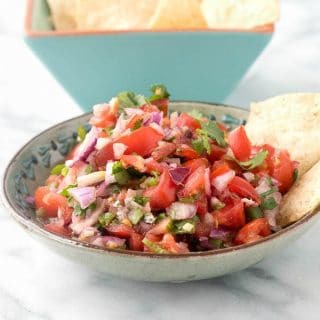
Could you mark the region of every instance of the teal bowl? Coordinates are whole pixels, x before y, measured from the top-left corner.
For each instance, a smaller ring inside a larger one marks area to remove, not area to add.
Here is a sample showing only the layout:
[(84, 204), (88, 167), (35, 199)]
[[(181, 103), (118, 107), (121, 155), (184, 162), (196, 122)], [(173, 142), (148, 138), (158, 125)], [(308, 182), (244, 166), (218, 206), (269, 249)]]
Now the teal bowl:
[(246, 30), (224, 30), (178, 31), (170, 30), (162, 32), (134, 30), (126, 31), (103, 31), (67, 32), (55, 31), (50, 21), (50, 11), (45, 0), (29, 0), (26, 18), (25, 35), (25, 40), (28, 45), (65, 89), (84, 110), (89, 110), (93, 104), (104, 101), (109, 97), (117, 94), (120, 90), (129, 89), (143, 94), (151, 83), (164, 83), (171, 91), (173, 99), (181, 99), (207, 101), (223, 101), (228, 95), (271, 39), (273, 32), (273, 25), (268, 25), (258, 29)]

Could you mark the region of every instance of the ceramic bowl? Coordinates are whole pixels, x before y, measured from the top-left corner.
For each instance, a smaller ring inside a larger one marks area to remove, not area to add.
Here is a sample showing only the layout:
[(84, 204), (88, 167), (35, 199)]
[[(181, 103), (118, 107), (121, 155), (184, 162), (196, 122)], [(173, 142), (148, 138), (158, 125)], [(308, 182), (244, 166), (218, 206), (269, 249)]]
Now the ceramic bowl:
[[(37, 186), (43, 184), (50, 171), (50, 167), (58, 161), (63, 161), (64, 157), (76, 141), (76, 129), (81, 125), (86, 124), (91, 114), (84, 115), (68, 120), (46, 130), (34, 138), (18, 151), (6, 169), (3, 182), (3, 198), (5, 206), (16, 222), (21, 226), (32, 236), (56, 252), (73, 260), (92, 267), (99, 271), (108, 274), (137, 280), (154, 281), (186, 281), (216, 277), (243, 269), (255, 264), (271, 253), (288, 245), (314, 223), (315, 215), (308, 216), (283, 230), (255, 243), (211, 251), (178, 255), (162, 255), (149, 253), (104, 249), (56, 235), (46, 231), (36, 219), (35, 212), (26, 199), (32, 194)], [(187, 102), (182, 101), (171, 103), (170, 110), (185, 111), (197, 109), (204, 114), (215, 117), (229, 126), (235, 126), (245, 122), (248, 112), (242, 109), (228, 106), (194, 102)]]
[(223, 101), (228, 95), (269, 42), (273, 34), (273, 25), (264, 26), (258, 29), (246, 30), (223, 30), (179, 31), (171, 30), (160, 32), (138, 30), (120, 31), (109, 31), (63, 32), (53, 30), (46, 0), (30, 0), (26, 17), (25, 40), (28, 45), (65, 89), (84, 110), (89, 110), (94, 103), (104, 101), (106, 97), (113, 96), (124, 89), (147, 94), (148, 86), (153, 83), (163, 83), (167, 85), (172, 95), (172, 99), (179, 99), (213, 101)]

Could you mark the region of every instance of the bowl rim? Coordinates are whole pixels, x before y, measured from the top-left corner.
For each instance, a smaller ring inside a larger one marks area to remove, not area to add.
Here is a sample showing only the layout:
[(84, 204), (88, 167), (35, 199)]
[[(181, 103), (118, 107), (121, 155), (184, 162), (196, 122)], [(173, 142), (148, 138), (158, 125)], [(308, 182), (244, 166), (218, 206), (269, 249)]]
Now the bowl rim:
[[(63, 245), (69, 245), (76, 248), (80, 248), (102, 254), (104, 253), (120, 255), (121, 256), (132, 256), (144, 258), (170, 258), (174, 259), (181, 258), (190, 258), (216, 256), (249, 249), (258, 246), (276, 239), (300, 227), (311, 219), (317, 215), (318, 211), (309, 213), (294, 223), (272, 234), (257, 241), (232, 247), (225, 248), (206, 251), (184, 253), (180, 254), (173, 253), (165, 254), (160, 254), (147, 252), (143, 252), (127, 250), (103, 248), (64, 236), (57, 235), (46, 230), (35, 223), (33, 219), (28, 219), (24, 217), (21, 209), (15, 210), (12, 203), (11, 198), (6, 187), (6, 183), (10, 169), (22, 152), (26, 150), (30, 144), (36, 140), (45, 133), (63, 125), (89, 116), (92, 112), (88, 112), (60, 122), (42, 131), (29, 140), (14, 154), (9, 162), (6, 166), (1, 180), (1, 195), (2, 201), (6, 209), (8, 209), (11, 215), (20, 225), (28, 230), (48, 239)], [(231, 108), (248, 112), (248, 110), (244, 108), (221, 103), (207, 102), (188, 100), (174, 100), (170, 103), (188, 103)]]
[(25, 35), (32, 38), (39, 37), (49, 37), (74, 36), (102, 35), (110, 35), (133, 34), (155, 34), (168, 33), (166, 34), (177, 33), (197, 32), (204, 33), (245, 33), (270, 34), (274, 32), (275, 28), (275, 23), (266, 24), (248, 29), (242, 28), (220, 28), (213, 28), (187, 29), (183, 30), (179, 29), (148, 30), (144, 29), (116, 30), (81, 30), (73, 31), (75, 30), (65, 31), (54, 30), (46, 31), (38, 31), (32, 29), (32, 17), (34, 5), (35, 0), (28, 0), (27, 4), (25, 17), (24, 26)]

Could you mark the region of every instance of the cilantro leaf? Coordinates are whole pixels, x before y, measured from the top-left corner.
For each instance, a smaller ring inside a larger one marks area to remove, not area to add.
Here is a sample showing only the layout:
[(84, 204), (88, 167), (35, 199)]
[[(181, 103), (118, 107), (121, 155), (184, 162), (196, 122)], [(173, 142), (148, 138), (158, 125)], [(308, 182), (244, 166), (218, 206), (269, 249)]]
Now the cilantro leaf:
[(198, 134), (197, 138), (192, 140), (192, 145), (193, 147), (197, 152), (200, 155), (204, 152), (206, 151), (209, 155), (211, 152), (211, 148), (208, 136), (203, 130), (199, 130), (198, 128), (197, 133)]
[(202, 121), (201, 123), (202, 129), (210, 138), (215, 140), (220, 146), (225, 147), (227, 146), (227, 144), (225, 140), (224, 132), (218, 126), (216, 121), (210, 121), (210, 119), (207, 123)]
[(74, 207), (74, 214), (77, 216), (79, 216), (83, 218), (86, 216), (86, 209), (83, 209), (79, 206), (81, 205), (77, 203)]
[(112, 167), (112, 174), (114, 175), (116, 182), (120, 185), (126, 185), (128, 182), (130, 178), (130, 176), (126, 169), (123, 167), (120, 161), (118, 161), (114, 163)]
[(148, 99), (150, 102), (161, 99), (166, 99), (170, 97), (170, 94), (167, 89), (163, 84), (155, 84), (151, 86), (150, 89), (152, 93), (152, 94)]
[(134, 108), (140, 106), (146, 103), (148, 103), (147, 102), (144, 96), (140, 95), (136, 95), (134, 92), (128, 91), (122, 91), (124, 92), (120, 92), (117, 97), (118, 97), (120, 105), (120, 108), (127, 108), (125, 107)]
[(247, 170), (251, 170), (263, 164), (268, 155), (268, 151), (265, 150), (258, 152), (255, 156), (247, 161), (241, 161), (243, 162), (237, 161), (240, 166), (244, 169)]
[(133, 200), (137, 203), (142, 206), (146, 205), (149, 200), (149, 198), (141, 195), (136, 195)]
[(115, 213), (107, 212), (99, 216), (98, 221), (99, 225), (104, 228), (107, 226), (115, 219), (116, 215)]

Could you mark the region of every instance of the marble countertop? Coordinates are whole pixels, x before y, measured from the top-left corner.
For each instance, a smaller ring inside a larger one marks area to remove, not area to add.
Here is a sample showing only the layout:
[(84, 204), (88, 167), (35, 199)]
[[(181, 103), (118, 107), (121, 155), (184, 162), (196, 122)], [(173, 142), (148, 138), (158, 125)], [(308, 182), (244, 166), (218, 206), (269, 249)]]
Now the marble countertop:
[[(217, 279), (181, 284), (162, 284), (140, 283), (111, 278), (103, 278), (100, 274), (57, 256), (32, 239), (17, 226), (1, 207), (0, 215), (0, 319), (38, 320), (93, 319), (238, 319), (320, 319), (320, 248), (319, 244), (320, 222), (301, 238), (289, 247), (247, 270)], [(21, 38), (21, 24), (24, 9), (22, 0), (0, 1), (0, 164), (2, 172), (7, 161), (19, 147), (37, 133), (59, 121), (78, 115), (81, 111), (26, 47)], [(278, 26), (273, 40), (226, 102), (231, 104), (247, 106), (250, 100), (259, 100), (281, 93), (293, 91), (320, 91), (320, 2), (316, 0), (282, 0), (282, 19)]]

